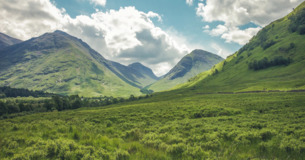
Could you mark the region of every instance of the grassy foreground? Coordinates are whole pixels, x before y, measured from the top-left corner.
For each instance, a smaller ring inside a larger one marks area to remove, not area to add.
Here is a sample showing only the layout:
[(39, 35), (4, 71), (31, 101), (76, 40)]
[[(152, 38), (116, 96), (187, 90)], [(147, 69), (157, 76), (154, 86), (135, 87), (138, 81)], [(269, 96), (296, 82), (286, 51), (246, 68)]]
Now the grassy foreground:
[(260, 93), (238, 94), (192, 94), (183, 94), (178, 92), (160, 93), (160, 94), (148, 99), (105, 107), (91, 108), (83, 108), (68, 111), (39, 113), (0, 121), (0, 159), (248, 159), (302, 159), (305, 155), (305, 93)]

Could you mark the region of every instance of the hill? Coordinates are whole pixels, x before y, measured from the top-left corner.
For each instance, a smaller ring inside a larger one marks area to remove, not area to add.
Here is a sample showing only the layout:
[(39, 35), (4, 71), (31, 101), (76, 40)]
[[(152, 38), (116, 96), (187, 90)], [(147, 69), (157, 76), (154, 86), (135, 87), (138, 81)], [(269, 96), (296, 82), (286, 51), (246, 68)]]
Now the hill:
[(305, 66), (305, 19), (305, 4), (304, 2), (287, 16), (273, 22), (258, 32), (257, 35), (252, 38), (249, 43), (244, 46), (238, 51), (208, 71), (202, 73), (195, 77), (189, 82), (176, 88), (190, 88), (194, 91), (199, 92), (227, 92), (236, 91), (277, 90), (296, 90), (305, 89), (305, 70), (303, 69)]
[(206, 51), (197, 49), (193, 51), (189, 54), (185, 56), (178, 62), (176, 66), (175, 66), (160, 80), (156, 82), (150, 86), (148, 88), (152, 90), (157, 91), (167, 90), (179, 84), (187, 82), (189, 79), (204, 71), (211, 69), (211, 67), (223, 60), (221, 57)]
[(25, 88), (50, 92), (61, 94), (79, 94), (85, 96), (98, 96), (102, 94), (109, 96), (128, 96), (131, 94), (140, 95), (140, 89), (130, 85), (119, 77), (112, 71), (117, 69), (112, 64), (112, 62), (107, 60), (81, 40), (67, 34), (61, 31), (56, 31), (52, 33), (47, 33), (43, 35), (6, 48), (0, 52), (0, 85), (10, 86), (17, 88)]
[(6, 47), (22, 42), (21, 40), (13, 38), (5, 34), (1, 33), (0, 34), (0, 50)]

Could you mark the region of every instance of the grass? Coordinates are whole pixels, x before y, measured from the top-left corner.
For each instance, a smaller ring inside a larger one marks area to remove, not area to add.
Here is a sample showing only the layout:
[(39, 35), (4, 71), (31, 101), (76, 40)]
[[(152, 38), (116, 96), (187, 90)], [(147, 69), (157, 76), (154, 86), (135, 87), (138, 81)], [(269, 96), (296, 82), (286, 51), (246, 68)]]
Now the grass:
[(262, 93), (240, 94), (196, 94), (189, 92), (182, 92), (181, 90), (161, 93), (149, 99), (104, 107), (90, 108), (81, 108), (77, 110), (56, 112), (39, 113), (0, 121), (0, 159), (7, 159), (82, 159), (192, 159), (255, 159), (302, 159), (305, 155), (305, 126), (304, 93)]

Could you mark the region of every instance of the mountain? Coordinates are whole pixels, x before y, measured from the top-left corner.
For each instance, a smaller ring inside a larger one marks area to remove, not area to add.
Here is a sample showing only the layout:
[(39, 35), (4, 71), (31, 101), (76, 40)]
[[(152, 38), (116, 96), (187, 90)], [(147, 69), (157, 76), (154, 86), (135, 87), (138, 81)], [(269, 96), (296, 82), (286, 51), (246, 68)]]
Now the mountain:
[(249, 43), (244, 46), (238, 51), (222, 62), (218, 64), (212, 69), (202, 73), (192, 79), (187, 83), (177, 87), (181, 89), (186, 88), (192, 89), (192, 92), (230, 92), (234, 91), (281, 90), (300, 90), (305, 89), (305, 23), (305, 1), (303, 3), (286, 16), (273, 22), (258, 32), (257, 35), (252, 38)]
[(127, 66), (121, 64), (116, 62), (110, 61), (111, 67), (112, 65), (111, 69), (114, 73), (126, 82), (131, 85), (138, 88), (143, 88), (148, 85), (149, 85), (158, 80), (158, 77), (153, 73), (151, 69), (145, 66), (138, 62), (131, 64)]
[(146, 75), (152, 79), (157, 80), (159, 79), (153, 72), (151, 69), (138, 62), (134, 63), (133, 63), (129, 65), (128, 66), (128, 67), (138, 71), (140, 74), (145, 75)]
[(131, 85), (125, 80), (118, 76), (120, 74), (112, 71), (118, 70), (113, 64), (113, 62), (106, 60), (103, 56), (92, 49), (83, 41), (67, 34), (61, 31), (56, 31), (52, 33), (47, 33), (41, 36), (7, 47), (0, 52), (0, 85), (8, 85), (17, 88), (25, 88), (63, 94), (78, 94), (84, 96), (97, 96), (101, 95), (114, 96), (129, 96), (130, 94), (139, 95), (140, 93), (140, 89)]
[(197, 49), (193, 51), (189, 54), (183, 57), (174, 68), (173, 68), (160, 80), (156, 82), (150, 86), (148, 88), (152, 90), (157, 91), (167, 90), (179, 84), (187, 82), (189, 79), (204, 71), (208, 70), (214, 66), (216, 64), (223, 60), (221, 57), (206, 51)]
[(5, 34), (1, 33), (0, 34), (0, 50), (6, 47), (22, 42), (21, 40), (13, 38)]
[(138, 76), (138, 80), (142, 85), (142, 87), (144, 87), (151, 84), (156, 81), (160, 79), (155, 75), (151, 69), (138, 62), (134, 63), (133, 63), (129, 65), (128, 64), (128, 69), (129, 67), (132, 71), (133, 70), (138, 72), (133, 72), (136, 76), (137, 78)]

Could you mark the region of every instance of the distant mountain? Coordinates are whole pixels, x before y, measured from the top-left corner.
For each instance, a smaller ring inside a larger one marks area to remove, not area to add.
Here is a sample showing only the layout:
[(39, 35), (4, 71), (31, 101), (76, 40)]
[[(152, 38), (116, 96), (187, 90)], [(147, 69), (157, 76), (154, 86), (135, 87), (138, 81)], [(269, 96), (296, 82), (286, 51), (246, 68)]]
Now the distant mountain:
[(258, 32), (257, 35), (252, 38), (249, 43), (244, 46), (238, 51), (229, 57), (224, 61), (218, 64), (212, 69), (206, 72), (204, 72), (193, 78), (188, 82), (179, 88), (190, 88), (194, 92), (227, 92), (238, 91), (277, 90), (305, 90), (305, 6), (305, 2), (304, 2), (292, 11), (292, 12), (283, 18), (282, 18), (273, 22)]
[(109, 61), (92, 49), (83, 41), (67, 34), (61, 31), (56, 31), (52, 33), (47, 33), (41, 36), (7, 47), (0, 52), (0, 85), (6, 85), (17, 88), (22, 88), (35, 89), (62, 94), (79, 94), (83, 96), (97, 96), (101, 95), (114, 96), (129, 96), (130, 94), (139, 95), (140, 93), (140, 89), (129, 84), (127, 80), (118, 76), (120, 71), (115, 65), (114, 62)]
[(142, 88), (158, 80), (158, 79), (152, 71), (151, 69), (137, 62), (138, 63), (134, 63), (127, 66), (121, 64), (116, 62), (111, 62), (112, 70), (118, 76), (126, 82), (133, 86), (140, 88)]
[(13, 38), (5, 34), (1, 33), (0, 34), (0, 50), (6, 47), (22, 42), (21, 40)]
[(148, 88), (155, 91), (160, 91), (169, 89), (175, 86), (176, 85), (186, 82), (191, 78), (204, 71), (208, 70), (214, 66), (216, 64), (223, 60), (224, 59), (219, 56), (206, 51), (197, 49), (193, 51), (189, 54), (182, 58), (175, 67), (170, 70), (162, 79), (156, 82), (150, 86)]
[(133, 63), (129, 65), (128, 66), (128, 67), (138, 71), (140, 74), (145, 75), (146, 75), (152, 79), (157, 80), (159, 79), (153, 72), (151, 69), (138, 62), (134, 63)]

